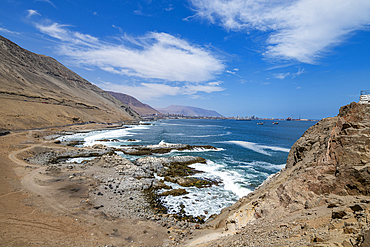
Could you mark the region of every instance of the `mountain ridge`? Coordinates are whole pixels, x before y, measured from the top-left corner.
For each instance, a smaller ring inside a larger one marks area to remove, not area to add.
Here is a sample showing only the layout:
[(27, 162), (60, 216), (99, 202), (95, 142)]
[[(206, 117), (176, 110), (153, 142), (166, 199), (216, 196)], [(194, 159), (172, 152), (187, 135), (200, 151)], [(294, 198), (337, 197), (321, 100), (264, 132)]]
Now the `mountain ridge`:
[(158, 114), (162, 114), (161, 113), (149, 105), (141, 102), (134, 97), (123, 93), (114, 92), (110, 91), (105, 91), (108, 93), (113, 96), (117, 99), (121, 101), (126, 104), (137, 112), (142, 116), (149, 116)]
[(126, 105), (101, 89), (92, 84), (51, 57), (34, 53), (22, 48), (4, 37), (0, 36), (0, 105), (2, 106), (0, 110), (0, 129), (24, 129), (55, 126), (92, 121), (100, 122), (123, 121), (131, 121), (141, 118), (138, 114)]
[(213, 110), (209, 110), (201, 108), (190, 106), (175, 105), (171, 105), (165, 108), (156, 108), (156, 110), (157, 110), (163, 114), (172, 114), (188, 116), (196, 116), (215, 117), (221, 117), (222, 115), (217, 112)]

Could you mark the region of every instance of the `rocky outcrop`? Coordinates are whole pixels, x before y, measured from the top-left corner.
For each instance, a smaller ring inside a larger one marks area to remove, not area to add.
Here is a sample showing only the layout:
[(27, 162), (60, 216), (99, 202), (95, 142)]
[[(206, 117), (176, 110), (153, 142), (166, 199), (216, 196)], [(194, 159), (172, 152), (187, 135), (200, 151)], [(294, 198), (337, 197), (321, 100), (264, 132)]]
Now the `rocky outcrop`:
[[(294, 236), (300, 236), (293, 241), (285, 244), (298, 244), (298, 240), (307, 243), (320, 242), (324, 246), (358, 246), (367, 241), (369, 227), (370, 207), (370, 106), (353, 103), (341, 108), (338, 116), (324, 119), (306, 131), (303, 135), (292, 147), (288, 156), (286, 167), (276, 174), (271, 176), (252, 193), (241, 199), (234, 205), (223, 210), (221, 214), (208, 224), (212, 227), (222, 229), (228, 233), (246, 233), (257, 224), (266, 224), (271, 226), (277, 222), (293, 229), (295, 223), (305, 223), (305, 227), (285, 236), (286, 241)], [(242, 239), (241, 235), (228, 238), (238, 241)], [(307, 234), (307, 230), (312, 228), (312, 234)], [(225, 245), (221, 246), (247, 246), (245, 245)]]
[(197, 145), (179, 144), (175, 144), (160, 142), (162, 143), (160, 143), (156, 145), (148, 145), (144, 146), (138, 145), (125, 145), (121, 147), (120, 151), (121, 151), (126, 154), (131, 155), (144, 155), (159, 154), (163, 154), (168, 153), (172, 151), (197, 150), (201, 149), (204, 150), (216, 150), (218, 149), (214, 147), (209, 145)]

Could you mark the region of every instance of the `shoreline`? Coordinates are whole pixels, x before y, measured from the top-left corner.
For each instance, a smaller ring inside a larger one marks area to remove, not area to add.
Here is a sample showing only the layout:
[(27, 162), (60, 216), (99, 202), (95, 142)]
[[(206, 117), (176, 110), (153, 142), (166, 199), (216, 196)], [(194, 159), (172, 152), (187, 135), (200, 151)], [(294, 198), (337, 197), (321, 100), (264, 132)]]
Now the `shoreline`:
[[(36, 130), (13, 133), (0, 137), (1, 155), (1, 187), (0, 202), (3, 206), (0, 215), (1, 229), (0, 234), (2, 243), (11, 246), (23, 246), (27, 244), (56, 245), (69, 246), (74, 244), (80, 246), (126, 245), (135, 246), (160, 246), (171, 241), (174, 235), (171, 230), (153, 221), (110, 217), (93, 210), (88, 210), (88, 206), (82, 205), (81, 201), (88, 199), (88, 189), (95, 179), (84, 179), (87, 181), (67, 181), (69, 177), (65, 175), (58, 177), (52, 169), (47, 171), (47, 167), (38, 165), (30, 165), (22, 160), (33, 154), (29, 151), (35, 148), (49, 148), (55, 150), (65, 149), (52, 141), (44, 141), (43, 137), (62, 130), (67, 131), (81, 130), (80, 125), (64, 128), (52, 128), (48, 130)], [(82, 130), (87, 128), (97, 130), (101, 129), (91, 126), (83, 126)], [(19, 222), (23, 222), (20, 229)], [(46, 227), (37, 228), (42, 225)]]
[[(254, 191), (231, 206), (223, 209), (219, 215), (204, 224), (184, 224), (171, 215), (151, 211), (150, 207), (136, 191), (134, 187), (152, 183), (151, 177), (140, 177), (143, 183), (138, 184), (135, 178), (124, 180), (119, 170), (123, 168), (116, 165), (118, 157), (108, 155), (109, 150), (98, 159), (74, 166), (73, 164), (31, 165), (25, 161), (36, 154), (50, 151), (61, 154), (66, 150), (80, 149), (43, 139), (59, 131), (85, 131), (77, 126), (63, 129), (42, 130), (13, 133), (0, 137), (0, 204), (5, 206), (0, 208), (0, 241), (9, 246), (23, 246), (29, 244), (44, 246), (205, 246), (213, 247), (262, 246), (328, 246), (333, 243), (346, 247), (360, 241), (369, 243), (370, 232), (368, 226), (370, 201), (367, 195), (337, 195), (333, 193), (315, 193), (305, 187), (306, 176), (313, 176), (301, 169), (303, 162), (284, 169)], [(299, 139), (291, 150), (288, 159), (288, 163), (300, 149), (294, 148), (299, 145), (304, 146), (306, 142), (312, 144), (311, 138), (316, 138), (316, 131), (328, 131), (325, 125), (335, 126), (337, 118), (323, 120), (305, 133), (306, 138)], [(142, 171), (133, 168), (133, 164), (127, 164), (127, 170), (137, 175)], [(288, 178), (293, 174), (304, 172), (295, 181)], [(123, 189), (122, 183), (126, 183), (133, 187), (133, 191)], [(325, 171), (328, 165), (324, 164), (318, 171)], [(125, 200), (117, 201), (117, 192)], [(281, 189), (283, 184), (288, 184), (288, 189)], [(136, 205), (134, 201), (140, 202), (141, 208)], [(298, 197), (295, 189), (300, 190)], [(316, 171), (307, 167), (310, 172)]]

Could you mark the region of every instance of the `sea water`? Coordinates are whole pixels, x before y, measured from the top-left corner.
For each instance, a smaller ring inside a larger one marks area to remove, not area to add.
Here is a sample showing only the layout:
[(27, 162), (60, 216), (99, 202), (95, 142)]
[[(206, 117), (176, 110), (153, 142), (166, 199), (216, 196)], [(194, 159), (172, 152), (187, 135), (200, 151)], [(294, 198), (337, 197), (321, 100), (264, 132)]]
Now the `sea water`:
[[(95, 131), (61, 137), (60, 140), (83, 140), (85, 146), (91, 146), (97, 143), (115, 147), (123, 145), (150, 145), (162, 143), (177, 143), (195, 145), (213, 145), (217, 150), (201, 149), (190, 151), (173, 151), (169, 154), (157, 155), (161, 157), (190, 155), (203, 157), (207, 160), (206, 164), (194, 164), (190, 166), (202, 172), (193, 176), (202, 177), (219, 181), (218, 186), (214, 185), (212, 187), (204, 188), (189, 187), (185, 188), (190, 194), (179, 196), (168, 196), (163, 198), (162, 202), (168, 209), (169, 213), (177, 213), (180, 209), (180, 205), (184, 205), (186, 214), (208, 218), (211, 214), (220, 213), (221, 209), (234, 203), (240, 198), (247, 195), (263, 182), (268, 176), (277, 172), (284, 167), (290, 148), (299, 137), (316, 122), (308, 121), (281, 121), (274, 125), (272, 121), (266, 120), (263, 125), (257, 125), (257, 121), (216, 120), (196, 119), (176, 119), (174, 120), (163, 120), (154, 122), (150, 125), (129, 126), (129, 128)], [(131, 156), (120, 153), (121, 156), (130, 160), (136, 160), (139, 156)], [(176, 184), (165, 182), (174, 189), (184, 188)], [(114, 142), (102, 142), (101, 139), (118, 139)], [(127, 140), (134, 139), (135, 143)]]

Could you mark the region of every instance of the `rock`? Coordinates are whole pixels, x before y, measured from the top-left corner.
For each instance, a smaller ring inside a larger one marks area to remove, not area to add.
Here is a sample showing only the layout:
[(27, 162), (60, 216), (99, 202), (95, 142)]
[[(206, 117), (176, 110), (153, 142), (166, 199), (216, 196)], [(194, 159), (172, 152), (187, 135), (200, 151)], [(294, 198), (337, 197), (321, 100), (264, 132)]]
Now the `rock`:
[(345, 216), (347, 215), (345, 211), (341, 210), (337, 211), (333, 211), (332, 214), (332, 218), (335, 219), (341, 219)]
[(188, 150), (205, 149), (218, 150), (214, 147), (209, 145), (201, 146), (193, 146), (185, 144), (173, 144), (161, 142), (160, 144), (154, 145), (140, 146), (142, 145), (133, 145), (129, 146), (125, 145), (121, 146), (121, 151), (125, 153), (125, 154), (134, 155), (144, 155), (159, 154), (163, 154), (168, 153), (174, 150), (182, 151), (184, 150)]
[(304, 208), (307, 209), (309, 209), (313, 207), (312, 203), (310, 202), (312, 201), (306, 200)]
[(363, 211), (364, 209), (361, 205), (357, 204), (351, 206), (350, 207), (354, 212), (359, 211)]
[(167, 191), (160, 194), (158, 195), (161, 196), (169, 196), (167, 195), (177, 196), (189, 194), (185, 189), (172, 189), (174, 190)]

